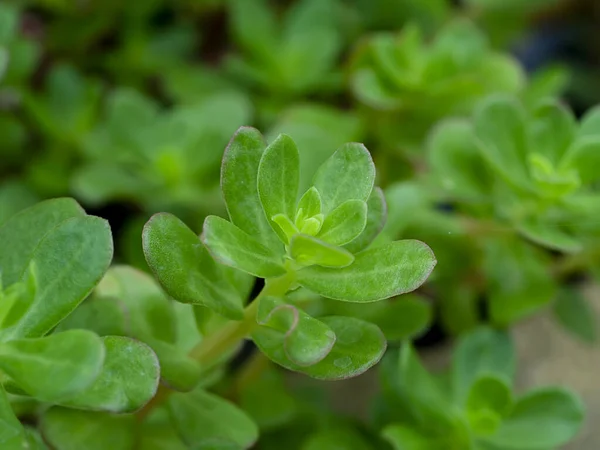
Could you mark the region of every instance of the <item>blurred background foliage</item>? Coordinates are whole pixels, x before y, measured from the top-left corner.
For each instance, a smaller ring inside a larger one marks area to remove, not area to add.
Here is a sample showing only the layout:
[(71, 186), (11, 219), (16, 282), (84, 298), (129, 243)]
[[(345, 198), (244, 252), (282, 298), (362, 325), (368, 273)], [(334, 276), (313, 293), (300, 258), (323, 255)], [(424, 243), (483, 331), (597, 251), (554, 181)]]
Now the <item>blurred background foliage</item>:
[[(489, 167), (477, 157), (473, 134), (489, 125), (478, 119), (495, 96), (502, 95), (523, 121), (523, 130), (538, 130), (529, 124), (543, 100), (557, 97), (579, 117), (600, 99), (600, 4), (594, 0), (151, 0), (34, 0), (0, 2), (0, 223), (19, 210), (48, 197), (73, 196), (92, 213), (109, 218), (117, 244), (117, 261), (145, 268), (141, 247), (141, 227), (151, 214), (162, 211), (174, 212), (198, 232), (206, 214), (226, 214), (219, 192), (219, 161), (230, 137), (241, 124), (259, 127), (271, 141), (278, 133), (290, 133), (300, 148), (302, 165), (301, 191), (310, 185), (309, 175), (344, 142), (361, 141), (372, 152), (378, 168), (378, 181), (388, 200), (388, 222), (379, 239), (419, 238), (431, 245), (440, 263), (428, 284), (406, 302), (366, 306), (351, 314), (370, 317), (393, 340), (415, 337), (435, 322), (428, 336), (459, 334), (487, 321), (502, 328), (553, 304), (561, 323), (587, 342), (596, 339), (586, 301), (564, 302), (565, 294), (577, 288), (576, 280), (599, 273), (600, 223), (590, 212), (597, 201), (597, 177), (576, 178), (539, 157), (530, 157), (526, 171), (534, 176), (525, 189), (501, 174), (517, 174), (519, 167)], [(331, 301), (297, 299), (330, 314), (351, 308)], [(545, 217), (540, 223), (514, 211), (528, 209)], [(574, 192), (579, 193), (565, 210), (553, 206)], [(389, 325), (390, 318), (404, 318), (406, 329)], [(536, 154), (535, 145), (547, 145), (541, 134), (527, 154)], [(503, 132), (504, 121), (494, 132)]]

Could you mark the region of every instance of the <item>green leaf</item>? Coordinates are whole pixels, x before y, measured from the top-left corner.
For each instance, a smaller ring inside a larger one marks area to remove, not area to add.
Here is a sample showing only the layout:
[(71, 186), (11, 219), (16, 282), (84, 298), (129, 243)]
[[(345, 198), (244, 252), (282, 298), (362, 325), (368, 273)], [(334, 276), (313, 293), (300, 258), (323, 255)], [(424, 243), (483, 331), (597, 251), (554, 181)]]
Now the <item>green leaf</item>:
[(488, 282), (488, 294), (491, 318), (494, 323), (501, 326), (508, 325), (538, 311), (552, 300), (556, 292), (556, 283), (547, 270), (547, 261), (540, 251), (522, 240), (508, 238), (506, 239), (488, 239), (485, 244), (484, 262), (483, 266)]
[(512, 393), (509, 385), (504, 378), (493, 375), (483, 375), (476, 379), (470, 388), (465, 405), (466, 413), (472, 429), (479, 435), (489, 435), (495, 433), (500, 425), (502, 419), (509, 413), (512, 406)]
[(597, 170), (595, 169), (600, 162), (600, 133), (594, 135), (590, 134), (577, 139), (568, 149), (561, 163), (561, 168), (564, 170), (575, 168), (582, 184), (588, 184), (592, 182), (597, 181), (600, 177)]
[(297, 274), (299, 284), (320, 295), (338, 300), (361, 302), (375, 301), (413, 291), (424, 283), (436, 264), (435, 258), (430, 248), (422, 242), (414, 240), (404, 240), (390, 243), (384, 246), (369, 249), (355, 255), (355, 261), (347, 267), (334, 269), (316, 266), (307, 267), (301, 270)]
[(286, 356), (283, 348), (280, 344), (280, 332), (274, 329), (262, 328), (253, 333), (252, 338), (261, 351), (278, 364), (290, 370), (301, 372), (314, 378), (328, 380), (335, 380), (348, 378), (360, 375), (377, 363), (385, 353), (386, 341), (380, 330), (373, 324), (352, 317), (330, 316), (319, 319), (335, 333), (336, 339), (335, 344), (326, 357), (316, 364), (310, 366), (302, 367), (295, 364)]
[(62, 401), (74, 396), (91, 386), (99, 375), (105, 356), (104, 346), (98, 336), (89, 331), (83, 330), (70, 330), (41, 338), (14, 340), (0, 344), (0, 368), (21, 388), (28, 394), (41, 400), (51, 402)]
[(98, 283), (106, 271), (112, 259), (113, 251), (111, 232), (107, 221), (93, 216), (69, 218), (51, 230), (37, 246), (32, 255), (32, 260), (36, 267), (38, 289), (34, 301), (17, 323), (12, 327), (1, 331), (0, 335), (3, 339), (23, 337), (34, 337), (46, 334), (79, 305)]
[(479, 200), (489, 192), (491, 179), (488, 169), (477, 147), (472, 125), (468, 121), (461, 119), (447, 119), (436, 126), (429, 137), (428, 146), (429, 151), (428, 158), (436, 184), (452, 195), (464, 200), (471, 201)]
[(350, 242), (360, 235), (365, 228), (367, 221), (367, 203), (361, 200), (348, 200), (340, 205), (329, 213), (325, 218), (317, 237), (320, 239), (333, 245), (341, 246)]
[(570, 333), (574, 336), (589, 344), (594, 344), (597, 340), (597, 333), (595, 315), (591, 306), (590, 306), (581, 292), (575, 289), (563, 288), (559, 292), (554, 305), (554, 314), (559, 323)]
[(12, 409), (7, 396), (3, 388), (0, 386), (0, 444), (4, 450), (16, 450), (27, 449), (25, 430), (15, 415)]
[(266, 147), (263, 137), (258, 130), (248, 127), (241, 127), (232, 138), (224, 153), (221, 169), (221, 188), (231, 222), (250, 235), (259, 238), (262, 243), (275, 250), (280, 250), (283, 246), (273, 231), (264, 211), (258, 193), (258, 173), (260, 161)]
[(135, 417), (130, 415), (115, 415), (104, 413), (90, 412), (74, 410), (58, 407), (54, 407), (45, 412), (41, 420), (41, 430), (46, 441), (56, 450), (130, 450), (134, 447), (135, 435)]
[(529, 133), (529, 145), (530, 151), (541, 153), (554, 165), (558, 164), (569, 147), (575, 136), (577, 123), (575, 118), (570, 110), (556, 101), (545, 101), (537, 105), (533, 112), (531, 121), (528, 127)]
[(510, 384), (515, 373), (515, 351), (509, 336), (505, 333), (485, 327), (481, 327), (461, 337), (454, 352), (451, 371), (452, 390), (456, 401), (460, 403), (465, 402), (471, 387), (482, 374), (492, 374), (497, 377), (501, 377), (505, 381)]
[(328, 159), (324, 162), (315, 175), (313, 184), (320, 193), (323, 206), (323, 212), (326, 214), (347, 200), (368, 200), (374, 185), (375, 173), (375, 167), (370, 154), (363, 144), (350, 143), (342, 146)]
[(353, 240), (343, 247), (354, 254), (366, 249), (375, 239), (383, 229), (387, 218), (387, 209), (385, 197), (382, 190), (376, 186), (372, 191), (367, 203), (367, 219), (365, 227), (361, 233)]
[[(284, 214), (289, 218), (294, 217), (299, 185), (299, 154), (295, 143), (289, 136), (281, 134), (266, 149), (261, 158), (258, 170), (258, 194), (266, 217), (271, 220), (276, 214)], [(278, 226), (272, 223), (273, 230), (278, 233), (283, 242), (288, 241)]]
[(483, 155), (495, 170), (506, 180), (521, 188), (528, 189), (529, 181), (527, 170), (527, 140), (525, 124), (526, 118), (524, 108), (513, 98), (496, 96), (483, 101), (475, 112), (474, 121), (475, 133), (478, 140), (478, 145)]
[(317, 189), (313, 186), (303, 194), (298, 203), (296, 215), (294, 219), (296, 227), (301, 228), (305, 220), (315, 216), (321, 213), (322, 206), (321, 197)]
[(230, 222), (217, 216), (208, 216), (204, 223), (202, 240), (215, 259), (221, 263), (261, 278), (275, 277), (285, 273), (281, 256), (276, 254), (269, 248)]
[(166, 449), (173, 450), (187, 450), (188, 448), (180, 439), (170, 421), (169, 415), (165, 408), (154, 410), (140, 425), (141, 429), (139, 433), (138, 450), (162, 450)]
[(339, 426), (335, 428), (328, 428), (317, 432), (311, 435), (302, 446), (301, 450), (331, 450), (335, 449), (352, 450), (373, 450), (374, 448), (369, 442), (367, 438), (362, 436), (360, 432), (355, 427), (349, 426)]
[(351, 253), (344, 249), (328, 243), (309, 235), (301, 234), (296, 234), (292, 239), (290, 243), (289, 250), (290, 256), (299, 264), (304, 266), (319, 265), (317, 266), (338, 268), (347, 266), (354, 261), (354, 257)]
[(252, 333), (260, 333), (265, 328), (269, 329), (268, 335), (271, 340), (277, 338), (287, 358), (294, 364), (300, 366), (309, 366), (317, 363), (327, 356), (335, 343), (336, 337), (332, 330), (322, 322), (314, 318), (295, 306), (284, 302), (276, 297), (265, 296), (260, 298), (257, 314), (257, 323), (261, 326)]
[(552, 249), (569, 253), (574, 253), (579, 252), (582, 248), (582, 243), (572, 236), (555, 225), (547, 223), (537, 218), (530, 218), (529, 220), (525, 220), (517, 224), (518, 231), (525, 237), (536, 243)]
[(2, 279), (5, 286), (9, 286), (18, 281), (27, 268), (34, 252), (47, 233), (64, 221), (73, 217), (85, 216), (85, 213), (75, 200), (68, 198), (60, 198), (41, 202), (18, 213), (5, 222), (0, 228), (0, 246), (3, 250), (0, 254), (0, 267), (2, 267)]
[(496, 434), (488, 438), (489, 442), (503, 449), (510, 450), (535, 450), (547, 448), (558, 448), (570, 441), (578, 432), (584, 420), (584, 410), (581, 400), (568, 390), (557, 388), (545, 388), (531, 392), (517, 400), (510, 414), (504, 421)]
[(217, 396), (201, 390), (196, 390), (187, 394), (176, 393), (170, 396), (167, 403), (172, 422), (178, 433), (187, 445), (194, 448), (224, 448), (241, 449), (250, 448), (258, 438), (258, 430), (256, 425), (245, 413), (232, 403)]
[(62, 405), (76, 408), (114, 412), (133, 412), (139, 409), (149, 401), (156, 393), (160, 373), (158, 360), (152, 349), (145, 344), (127, 337), (109, 336), (103, 338), (103, 343), (106, 350), (106, 356), (100, 374), (89, 388), (64, 402), (60, 402)]
[(298, 407), (294, 398), (287, 391), (281, 371), (277, 370), (267, 362), (270, 366), (261, 371), (257, 378), (254, 379), (246, 385), (240, 395), (240, 405), (256, 423), (261, 431), (266, 431), (280, 427), (285, 424), (290, 422), (298, 412)]
[(95, 297), (87, 300), (57, 326), (56, 331), (62, 331), (74, 329), (86, 329), (92, 331), (100, 336), (115, 335), (127, 335), (126, 324), (128, 317), (126, 317), (127, 312), (122, 302), (118, 299), (110, 297)]
[(197, 236), (182, 222), (173, 215), (166, 213), (161, 213), (153, 216), (145, 226), (142, 238), (146, 259), (155, 276), (168, 294), (179, 302), (203, 305), (231, 319), (241, 319), (243, 315), (242, 299), (239, 294), (226, 278), (222, 269), (212, 258)]

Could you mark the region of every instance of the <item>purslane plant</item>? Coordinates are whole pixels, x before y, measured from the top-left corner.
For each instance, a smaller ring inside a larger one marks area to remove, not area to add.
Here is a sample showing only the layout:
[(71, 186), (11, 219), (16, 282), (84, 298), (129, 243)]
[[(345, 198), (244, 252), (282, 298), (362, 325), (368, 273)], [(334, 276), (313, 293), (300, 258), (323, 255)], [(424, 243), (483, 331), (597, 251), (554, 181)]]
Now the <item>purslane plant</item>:
[(455, 348), (450, 370), (440, 375), (432, 375), (424, 368), (412, 346), (407, 342), (393, 358), (386, 359), (382, 373), (382, 393), (375, 411), (375, 419), (383, 429), (382, 434), (397, 450), (414, 449), (433, 450), (440, 449), (509, 450), (556, 449), (571, 441), (582, 425), (584, 413), (581, 399), (569, 390), (558, 387), (538, 388), (515, 396), (513, 385), (516, 356), (512, 341), (506, 333), (483, 327), (463, 335)]

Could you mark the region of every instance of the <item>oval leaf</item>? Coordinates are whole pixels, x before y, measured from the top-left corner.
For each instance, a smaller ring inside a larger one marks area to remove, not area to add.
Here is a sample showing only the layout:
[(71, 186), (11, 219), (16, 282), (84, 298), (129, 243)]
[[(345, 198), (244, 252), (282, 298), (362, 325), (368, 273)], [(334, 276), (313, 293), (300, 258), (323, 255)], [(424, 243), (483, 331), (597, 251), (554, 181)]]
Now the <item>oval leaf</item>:
[(285, 273), (281, 256), (275, 254), (268, 248), (230, 222), (217, 216), (208, 216), (205, 221), (202, 236), (202, 240), (215, 259), (224, 264), (261, 278), (275, 277)]
[(292, 258), (299, 264), (309, 266), (314, 264), (325, 267), (346, 267), (354, 261), (354, 257), (351, 253), (344, 249), (327, 243), (309, 235), (301, 234), (297, 234), (292, 239), (289, 248), (289, 252)]
[(372, 192), (367, 202), (367, 221), (364, 229), (361, 234), (343, 247), (354, 254), (364, 250), (371, 244), (383, 229), (387, 218), (387, 207), (385, 197), (383, 192), (379, 187), (375, 187)]
[(360, 235), (365, 228), (367, 221), (367, 203), (361, 200), (349, 200), (341, 204), (327, 215), (317, 236), (320, 239), (333, 245), (340, 246), (350, 242)]
[(161, 213), (153, 216), (145, 226), (142, 237), (144, 252), (147, 262), (160, 283), (168, 294), (179, 302), (203, 305), (231, 319), (241, 319), (243, 315), (242, 299), (237, 291), (226, 279), (223, 271), (213, 259), (198, 237), (182, 222), (173, 215), (166, 213)]
[(21, 388), (28, 394), (43, 401), (54, 402), (65, 400), (85, 390), (93, 384), (100, 373), (105, 356), (105, 351), (100, 338), (92, 332), (84, 330), (70, 330), (41, 338), (15, 340), (0, 344), (0, 368)]
[(436, 260), (430, 248), (422, 242), (414, 240), (404, 240), (393, 242), (383, 246), (367, 250), (357, 254), (353, 263), (346, 267), (336, 269), (314, 266), (308, 267), (298, 271), (297, 276), (299, 284), (320, 295), (338, 300), (358, 302), (367, 302), (380, 300), (412, 291), (424, 283), (436, 264)]

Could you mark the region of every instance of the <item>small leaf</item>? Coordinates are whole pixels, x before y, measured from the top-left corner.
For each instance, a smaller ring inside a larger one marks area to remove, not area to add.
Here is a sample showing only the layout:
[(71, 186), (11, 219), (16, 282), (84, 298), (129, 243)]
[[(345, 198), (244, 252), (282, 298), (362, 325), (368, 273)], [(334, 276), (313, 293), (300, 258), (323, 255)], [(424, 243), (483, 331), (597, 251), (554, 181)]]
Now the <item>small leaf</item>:
[(258, 438), (258, 430), (256, 424), (241, 410), (233, 404), (213, 394), (198, 389), (192, 392), (184, 394), (176, 393), (170, 396), (167, 403), (172, 422), (178, 433), (187, 445), (194, 448), (216, 448), (239, 449), (250, 448)]
[(340, 205), (329, 213), (325, 218), (317, 237), (320, 239), (333, 245), (341, 246), (350, 242), (360, 235), (365, 228), (367, 221), (367, 203), (361, 200), (348, 200)]
[(375, 187), (372, 192), (367, 202), (367, 221), (365, 227), (360, 235), (343, 247), (354, 254), (366, 249), (375, 239), (383, 229), (387, 218), (387, 207), (385, 197), (382, 190), (378, 187)]
[(301, 270), (297, 274), (299, 284), (320, 295), (338, 300), (360, 302), (366, 302), (375, 301), (413, 291), (423, 284), (435, 266), (436, 260), (430, 248), (422, 242), (414, 240), (404, 240), (390, 243), (384, 246), (366, 250), (355, 255), (355, 261), (347, 267), (334, 269), (315, 266), (307, 267)]
[(529, 145), (530, 151), (538, 152), (542, 154), (554, 165), (558, 164), (569, 147), (575, 136), (576, 127), (577, 123), (575, 118), (570, 110), (556, 101), (546, 101), (539, 103), (533, 112), (533, 116), (528, 128), (530, 133), (529, 137), (530, 141)]
[(73, 217), (64, 221), (47, 233), (35, 249), (32, 256), (36, 269), (38, 289), (34, 301), (15, 325), (0, 332), (0, 337), (4, 339), (26, 337), (36, 337), (46, 334), (79, 305), (102, 278), (112, 259), (113, 251), (111, 232), (107, 221), (93, 216)]
[(321, 197), (317, 189), (313, 186), (306, 191), (298, 202), (297, 211), (295, 218), (295, 223), (296, 227), (300, 228), (305, 220), (321, 213), (322, 206), (321, 201)]
[(588, 184), (598, 180), (600, 176), (596, 168), (600, 161), (600, 133), (593, 135), (591, 134), (577, 139), (568, 149), (561, 163), (561, 168), (564, 170), (575, 168), (582, 184)]
[(535, 450), (549, 448), (558, 448), (570, 441), (578, 432), (584, 420), (584, 409), (581, 400), (568, 390), (559, 388), (545, 388), (531, 392), (517, 400), (510, 414), (504, 421), (496, 434), (488, 438), (489, 442), (500, 448), (508, 450)]
[(515, 370), (515, 352), (511, 341), (507, 334), (490, 328), (483, 327), (461, 336), (454, 353), (451, 371), (452, 389), (457, 402), (461, 403), (465, 402), (471, 387), (482, 374), (493, 374), (497, 377), (502, 377), (507, 383), (511, 383)]
[(475, 113), (475, 132), (481, 152), (494, 169), (506, 180), (518, 186), (528, 190), (529, 182), (527, 170), (527, 139), (525, 127), (526, 118), (524, 108), (513, 98), (496, 96), (484, 101)]
[(380, 330), (374, 325), (356, 318), (336, 316), (330, 316), (319, 319), (335, 333), (336, 339), (335, 344), (326, 357), (316, 364), (306, 367), (302, 367), (295, 364), (287, 357), (280, 343), (280, 332), (264, 328), (255, 331), (252, 336), (255, 343), (270, 359), (287, 369), (303, 373), (317, 379), (331, 380), (344, 379), (360, 375), (377, 363), (385, 353), (386, 341)]
[(135, 435), (135, 417), (130, 415), (115, 415), (104, 413), (90, 412), (74, 410), (58, 407), (53, 407), (44, 413), (41, 422), (41, 429), (45, 440), (57, 450), (130, 450), (134, 447)]
[(340, 426), (333, 428), (329, 428), (317, 432), (311, 435), (302, 446), (301, 450), (330, 450), (334, 449), (353, 450), (372, 450), (375, 448), (369, 442), (368, 438), (364, 437), (355, 427), (349, 426)]
[(342, 146), (318, 169), (314, 179), (314, 185), (321, 195), (323, 207), (323, 213), (328, 213), (346, 200), (358, 200), (367, 201), (373, 188), (375, 176), (375, 167), (370, 154), (363, 144), (350, 143)]
[(28, 449), (26, 442), (25, 430), (15, 415), (9, 401), (5, 391), (1, 386), (0, 389), (0, 445), (3, 449), (12, 450)]
[[(267, 218), (271, 218), (278, 214), (284, 214), (288, 217), (294, 217), (299, 185), (299, 154), (295, 142), (287, 135), (280, 135), (265, 150), (260, 161), (258, 172), (258, 192), (263, 209)], [(274, 231), (279, 234), (283, 242), (288, 241), (277, 225), (272, 223)]]
[(508, 414), (512, 406), (512, 394), (510, 386), (503, 378), (488, 374), (479, 377), (470, 388), (465, 405), (466, 413), (472, 429), (479, 435), (489, 435), (496, 432), (504, 416)]
[(208, 216), (205, 221), (202, 236), (202, 240), (215, 259), (224, 264), (261, 278), (275, 277), (284, 274), (285, 270), (282, 263), (282, 258), (263, 245), (257, 240), (240, 229), (230, 222), (217, 216)]
[(262, 207), (258, 192), (258, 170), (260, 161), (266, 147), (263, 137), (258, 130), (248, 127), (241, 127), (232, 138), (224, 153), (221, 171), (221, 188), (231, 222), (250, 235), (258, 238), (266, 245), (275, 250), (281, 249), (282, 246), (272, 229)]
[(597, 342), (597, 333), (595, 317), (593, 310), (579, 290), (574, 289), (562, 288), (559, 292), (556, 300), (554, 304), (554, 313), (556, 318), (563, 327), (574, 336), (589, 344)]
[(79, 307), (57, 326), (56, 331), (63, 331), (75, 329), (86, 329), (92, 331), (100, 336), (115, 335), (127, 335), (126, 324), (127, 320), (125, 307), (119, 299), (108, 297), (95, 297), (85, 301)]
[(397, 424), (386, 426), (382, 433), (383, 437), (393, 446), (394, 450), (443, 450), (442, 443), (431, 438), (408, 426)]
[(91, 386), (99, 375), (105, 356), (104, 348), (99, 337), (91, 332), (84, 330), (71, 330), (41, 338), (14, 340), (0, 344), (0, 368), (13, 379), (16, 384), (28, 394), (41, 400), (52, 402), (65, 400), (81, 392)]
[(299, 233), (299, 231), (294, 223), (290, 219), (287, 215), (283, 214), (277, 214), (272, 217), (272, 221), (279, 227), (279, 232), (278, 232), (281, 236), (285, 236), (284, 243), (287, 244), (289, 243), (289, 239), (295, 234)]
[(135, 450), (187, 450), (188, 448), (180, 439), (171, 423), (168, 415), (166, 409), (157, 409), (151, 414), (140, 424), (141, 428), (139, 435), (139, 445)]
[(327, 267), (346, 267), (354, 261), (354, 256), (345, 249), (327, 243), (309, 235), (301, 234), (297, 234), (292, 238), (289, 249), (290, 256), (299, 264), (307, 266), (316, 265)]
[(73, 217), (84, 217), (85, 213), (75, 200), (68, 198), (60, 198), (41, 202), (14, 215), (0, 227), (0, 247), (2, 251), (0, 255), (0, 267), (2, 267), (2, 281), (6, 287), (18, 281), (27, 268), (35, 250), (46, 234), (62, 222)]
[(287, 358), (294, 364), (300, 366), (309, 366), (317, 363), (327, 356), (335, 343), (336, 337), (332, 330), (325, 324), (309, 315), (302, 310), (291, 304), (287, 304), (275, 297), (266, 296), (259, 299), (259, 305), (257, 315), (257, 321), (260, 326), (254, 333), (259, 333), (264, 327), (269, 328), (270, 339), (274, 339), (275, 335), (272, 330), (278, 331), (278, 338)]
[(536, 243), (552, 249), (569, 253), (574, 253), (579, 252), (582, 248), (582, 243), (572, 236), (555, 225), (546, 223), (536, 218), (532, 218), (518, 223), (517, 228), (522, 235), (527, 238)]
[(151, 269), (162, 286), (169, 295), (179, 302), (203, 305), (231, 319), (241, 319), (243, 315), (242, 299), (239, 294), (226, 278), (223, 271), (212, 258), (197, 236), (182, 222), (171, 214), (161, 213), (153, 216), (144, 228), (142, 239), (146, 259)]
[(150, 347), (145, 344), (127, 337), (109, 336), (102, 339), (106, 352), (106, 356), (99, 376), (89, 388), (64, 402), (60, 402), (62, 405), (76, 408), (114, 412), (133, 412), (139, 409), (155, 395), (158, 386), (159, 374), (159, 365), (157, 357)]

